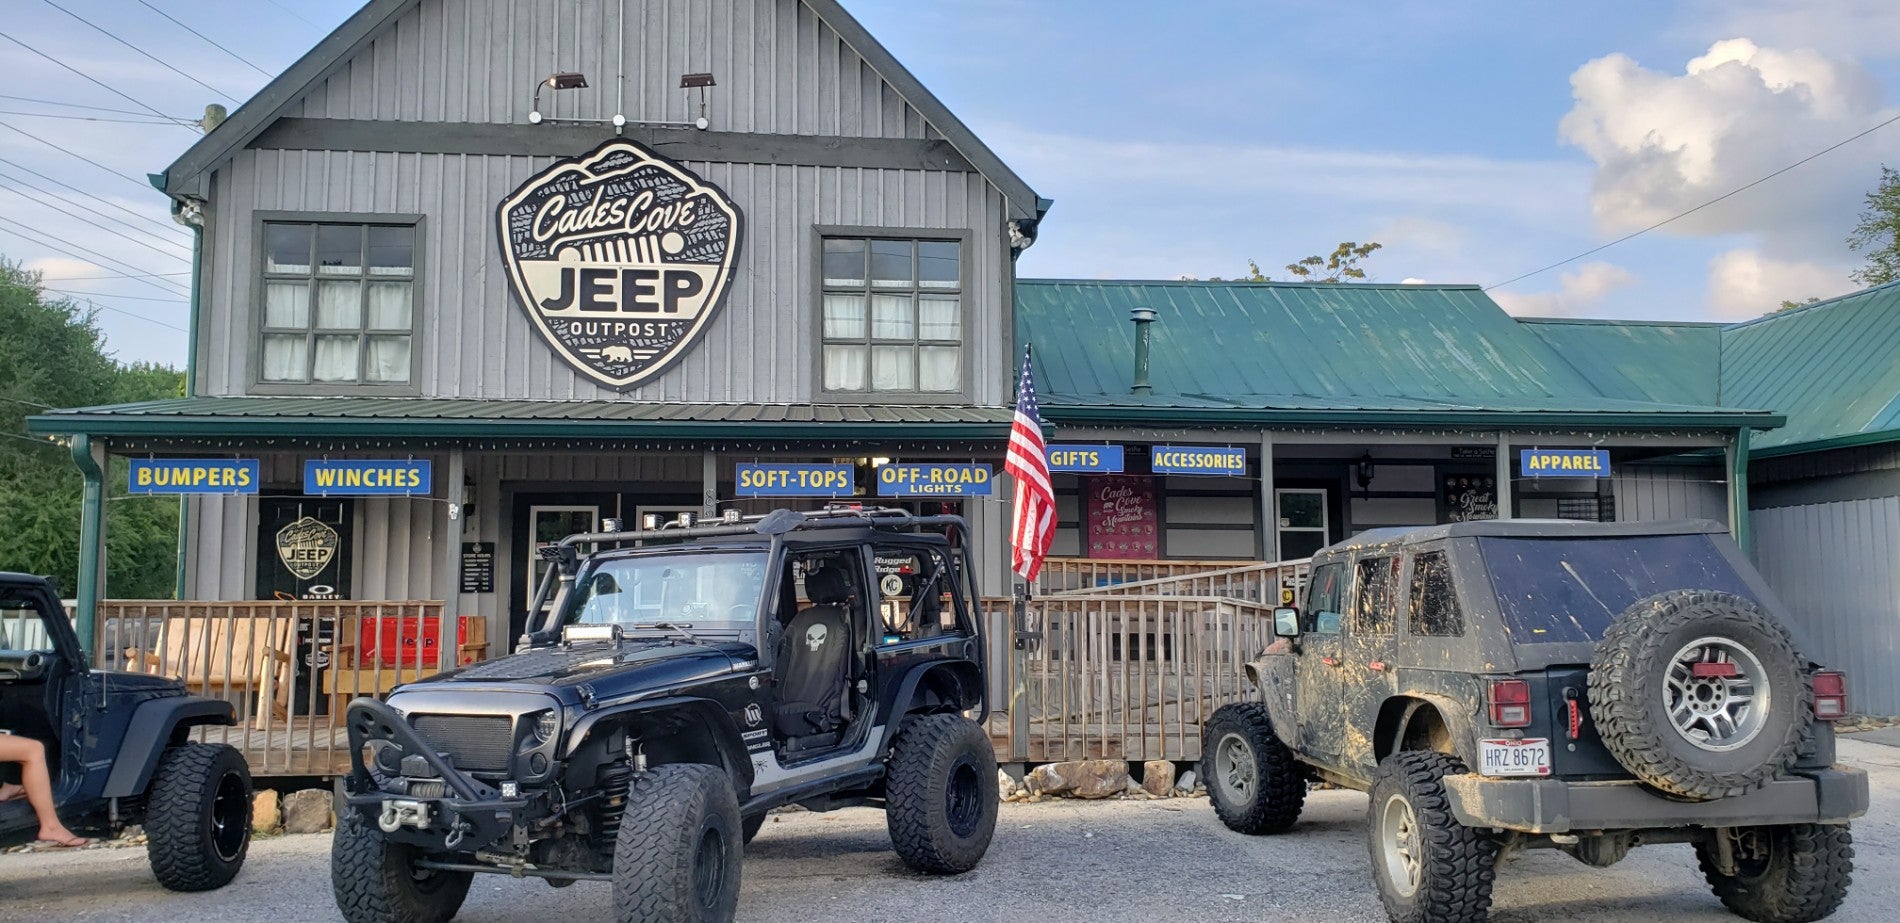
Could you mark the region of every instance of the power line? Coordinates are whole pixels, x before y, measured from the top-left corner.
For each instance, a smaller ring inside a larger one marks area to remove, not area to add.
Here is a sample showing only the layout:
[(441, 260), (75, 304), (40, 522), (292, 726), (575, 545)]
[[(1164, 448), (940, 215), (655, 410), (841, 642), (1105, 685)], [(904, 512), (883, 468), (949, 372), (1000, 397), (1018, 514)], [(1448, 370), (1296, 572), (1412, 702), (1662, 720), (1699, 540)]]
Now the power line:
[(142, 314), (106, 304), (99, 304), (90, 300), (86, 300), (82, 302), (92, 308), (109, 310), (183, 333), (189, 334), (189, 329)]
[(79, 154), (61, 145), (52, 142), (5, 122), (0, 122), (0, 126), (11, 130), (76, 159), (81, 160), (145, 189), (152, 189), (149, 182), (143, 181)]
[(175, 246), (183, 246), (181, 241), (174, 235), (183, 230), (175, 224), (169, 227), (158, 225), (168, 233), (157, 234), (131, 224), (122, 219), (109, 215), (81, 202), (43, 188), (12, 175), (4, 170), (0, 170), (0, 178), (9, 181), (23, 185), (35, 192), (60, 200), (127, 229), (141, 233)]
[[(0, 38), (4, 38), (42, 58), (120, 97), (161, 118), (170, 119), (164, 112), (105, 83), (52, 56), (45, 53), (6, 33), (0, 33)], [(183, 120), (174, 120), (182, 127), (192, 128), (193, 123)]]
[[(24, 233), (0, 226), (0, 233), (5, 233), (81, 261), (127, 270), (135, 274), (144, 273), (140, 268), (82, 246), (36, 230), (0, 215), (0, 222), (23, 229)], [(165, 288), (152, 279), (140, 277), (133, 279), (169, 294), (177, 294), (176, 290)], [(72, 248), (79, 253), (46, 243), (48, 239)], [(80, 256), (81, 252), (91, 256)]]
[(176, 225), (169, 225), (127, 208), (101, 196), (78, 188), (13, 161), (0, 157), (0, 164), (5, 164), (53, 184), (95, 200), (141, 220), (146, 221), (167, 231), (173, 229)]
[(179, 298), (161, 298), (69, 290), (47, 287), (42, 287), (42, 290), (72, 296), (115, 298), (173, 304), (189, 304), (186, 300)]
[[(10, 100), (59, 107), (111, 113), (125, 115), (144, 116), (147, 114), (140, 111), (96, 106), (53, 100), (4, 94), (0, 94), (0, 99)], [(185, 119), (175, 119), (167, 117), (169, 121), (180, 122), (189, 122), (193, 120)]]
[[(119, 238), (152, 251), (166, 258), (183, 262), (189, 260), (186, 256), (164, 250), (147, 242), (131, 236), (123, 232), (91, 220), (46, 201), (35, 199), (15, 187), (0, 184), (0, 188), (13, 193), (28, 201), (33, 202)], [(182, 245), (172, 241), (174, 246), (178, 246), (183, 249)]]
[(10, 115), (71, 120), (80, 120), (96, 122), (105, 122), (129, 124), (149, 124), (158, 125), (171, 124), (170, 122), (153, 118), (119, 118), (30, 112), (15, 110), (0, 110), (0, 115)]
[(1751, 182), (1643, 228), (1563, 260), (1483, 288), (1487, 292), (1574, 262), (1679, 220), (1754, 187), (1869, 135), (1900, 120), (1900, 115), (1896, 115), (1848, 138), (1776, 170)]
[(275, 6), (294, 17), (315, 28), (322, 29), (321, 25), (312, 21), (298, 13), (296, 10), (276, 0), (267, 0), (271, 5)]
[(62, 282), (138, 278), (152, 278), (190, 275), (189, 270), (169, 273), (149, 273), (88, 276), (42, 277), (38, 280), (42, 283), (49, 282)]
[(168, 14), (145, 0), (137, 0), (140, 4), (236, 59), (268, 78), (274, 79), (275, 75), (193, 28)]
[(48, 5), (97, 31), (172, 72), (232, 102), (237, 102), (235, 97), (156, 57), (116, 34), (74, 13), (52, 0), (42, 0)]

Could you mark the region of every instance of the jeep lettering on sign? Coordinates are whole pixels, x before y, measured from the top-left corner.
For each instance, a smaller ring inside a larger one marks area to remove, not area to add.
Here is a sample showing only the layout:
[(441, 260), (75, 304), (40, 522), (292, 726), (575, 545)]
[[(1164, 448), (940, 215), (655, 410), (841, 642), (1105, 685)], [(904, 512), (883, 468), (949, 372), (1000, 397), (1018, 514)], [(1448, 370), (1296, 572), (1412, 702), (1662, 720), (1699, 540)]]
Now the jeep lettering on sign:
[(636, 142), (616, 138), (580, 158), (559, 161), (522, 184), (498, 208), (500, 244), (517, 302), (540, 333), (563, 359), (594, 382), (621, 390), (633, 388), (657, 375), (694, 343), (721, 307), (732, 276), (742, 229), (742, 214), (722, 190)]

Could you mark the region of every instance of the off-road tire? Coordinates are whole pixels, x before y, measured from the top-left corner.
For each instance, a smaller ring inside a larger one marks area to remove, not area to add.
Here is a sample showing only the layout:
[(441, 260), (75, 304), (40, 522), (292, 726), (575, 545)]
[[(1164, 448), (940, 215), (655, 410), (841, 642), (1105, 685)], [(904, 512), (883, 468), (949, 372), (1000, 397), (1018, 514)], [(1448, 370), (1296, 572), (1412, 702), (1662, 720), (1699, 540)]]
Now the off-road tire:
[(236, 749), (222, 744), (190, 743), (166, 749), (162, 754), (149, 786), (145, 819), (149, 861), (159, 884), (172, 891), (197, 892), (218, 889), (231, 881), (243, 866), (250, 843), (252, 782), (246, 761)]
[(766, 813), (743, 819), (742, 828), (742, 838), (744, 844), (749, 844), (758, 834), (767, 820)]
[[(1202, 768), (1209, 800), (1222, 823), (1232, 830), (1251, 835), (1282, 833), (1293, 827), (1300, 816), (1307, 791), (1307, 783), (1291, 750), (1274, 734), (1265, 704), (1256, 702), (1230, 704), (1217, 710), (1204, 729)], [(1249, 779), (1236, 779), (1221, 774), (1221, 751), (1229, 742), (1244, 747), (1253, 770)]]
[(333, 894), (339, 910), (348, 923), (445, 923), (457, 915), (470, 889), (473, 873), (417, 869), (414, 864), (423, 852), (413, 845), (389, 841), (379, 829), (352, 810), (340, 819), (332, 841), (331, 862)]
[[(1491, 901), (1499, 843), (1489, 835), (1459, 823), (1451, 812), (1442, 781), (1445, 776), (1467, 773), (1465, 765), (1455, 757), (1435, 752), (1407, 751), (1390, 755), (1380, 763), (1371, 785), (1368, 815), (1368, 844), (1375, 882), (1392, 923), (1479, 923), (1486, 918)], [(1414, 850), (1422, 850), (1416, 859), (1421, 871), (1417, 887), (1408, 895), (1391, 876), (1385, 850), (1382, 814), (1396, 796), (1410, 805)]]
[(899, 731), (887, 767), (886, 790), (887, 823), (895, 851), (906, 864), (924, 873), (950, 874), (968, 871), (981, 861), (992, 838), (999, 808), (998, 775), (992, 742), (980, 726), (958, 714), (911, 716)]
[(701, 764), (667, 764), (636, 775), (630, 785), (614, 851), (612, 881), (614, 919), (620, 923), (728, 923), (734, 918), (740, 887), (743, 847), (740, 808), (726, 772), (717, 767)]
[(1851, 882), (1854, 852), (1848, 825), (1798, 824), (1756, 828), (1768, 837), (1769, 855), (1765, 860), (1751, 860), (1738, 856), (1738, 875), (1725, 875), (1716, 869), (1713, 845), (1705, 840), (1695, 846), (1700, 867), (1715, 896), (1733, 913), (1757, 923), (1809, 923), (1829, 917), (1841, 905)]
[[(1710, 591), (1671, 591), (1637, 601), (1616, 618), (1597, 647), (1588, 682), (1589, 704), (1603, 741), (1619, 763), (1642, 782), (1668, 795), (1697, 802), (1738, 795), (1785, 771), (1793, 760), (1811, 717), (1812, 692), (1792, 640), (1784, 626), (1753, 603), (1735, 595)], [(1663, 685), (1671, 656), (1686, 644), (1703, 637), (1719, 637), (1742, 647), (1760, 661), (1770, 696), (1765, 721), (1750, 741), (1730, 751), (1711, 751), (1686, 738), (1665, 714)]]

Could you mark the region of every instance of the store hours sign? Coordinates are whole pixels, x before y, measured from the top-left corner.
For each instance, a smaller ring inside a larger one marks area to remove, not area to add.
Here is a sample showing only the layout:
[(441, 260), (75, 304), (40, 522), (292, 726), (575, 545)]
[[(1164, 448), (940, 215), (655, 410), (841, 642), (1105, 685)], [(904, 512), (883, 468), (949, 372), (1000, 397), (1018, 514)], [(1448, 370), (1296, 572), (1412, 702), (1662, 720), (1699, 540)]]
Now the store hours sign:
[(537, 331), (561, 357), (583, 375), (607, 387), (628, 390), (652, 378), (690, 349), (719, 311), (727, 295), (741, 241), (742, 212), (721, 189), (635, 141), (614, 138), (583, 157), (559, 161), (527, 180), (501, 203), (497, 212), (500, 246), (515, 298)]

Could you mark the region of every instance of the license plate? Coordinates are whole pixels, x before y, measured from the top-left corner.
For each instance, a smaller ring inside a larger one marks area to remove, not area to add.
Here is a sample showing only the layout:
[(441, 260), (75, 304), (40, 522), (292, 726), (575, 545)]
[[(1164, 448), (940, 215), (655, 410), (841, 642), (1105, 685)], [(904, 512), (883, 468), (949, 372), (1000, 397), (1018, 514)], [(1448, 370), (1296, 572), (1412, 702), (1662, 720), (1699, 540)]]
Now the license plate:
[(1498, 776), (1548, 776), (1551, 772), (1551, 759), (1548, 739), (1509, 740), (1505, 739), (1480, 739), (1480, 772), (1485, 775)]

